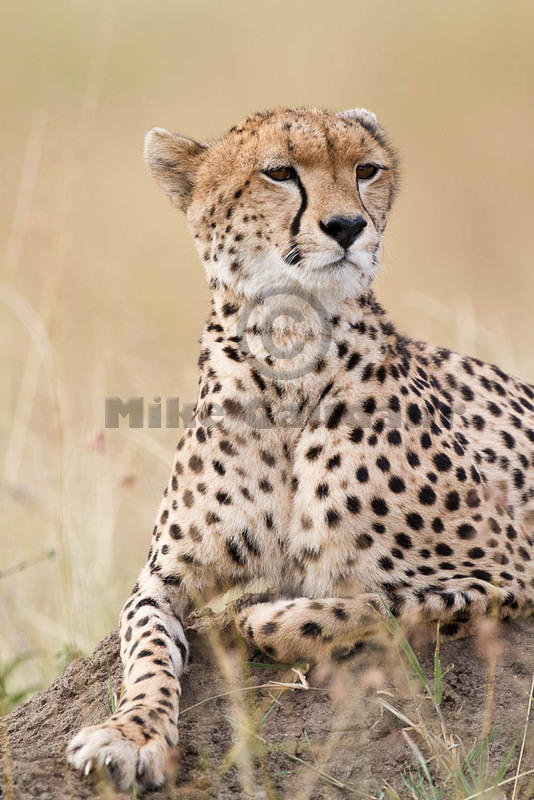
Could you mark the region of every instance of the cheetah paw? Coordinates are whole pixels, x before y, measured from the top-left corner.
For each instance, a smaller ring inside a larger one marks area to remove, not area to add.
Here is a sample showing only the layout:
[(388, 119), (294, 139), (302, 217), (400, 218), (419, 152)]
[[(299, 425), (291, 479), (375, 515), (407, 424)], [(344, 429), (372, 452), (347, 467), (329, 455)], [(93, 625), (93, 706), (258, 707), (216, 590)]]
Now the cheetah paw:
[(70, 742), (67, 749), (67, 758), (69, 765), (86, 776), (93, 772), (98, 773), (107, 770), (117, 788), (124, 792), (128, 790), (135, 784), (138, 789), (154, 789), (164, 785), (168, 771), (170, 749), (164, 737), (158, 737), (142, 745), (123, 735), (119, 730), (105, 724), (87, 727), (81, 730)]

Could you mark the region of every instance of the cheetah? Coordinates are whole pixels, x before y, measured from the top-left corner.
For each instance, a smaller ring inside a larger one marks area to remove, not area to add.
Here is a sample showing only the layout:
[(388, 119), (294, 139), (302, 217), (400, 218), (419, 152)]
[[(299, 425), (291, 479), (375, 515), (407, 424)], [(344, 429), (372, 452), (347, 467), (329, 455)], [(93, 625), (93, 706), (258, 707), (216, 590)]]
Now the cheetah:
[(260, 580), (272, 591), (269, 599), (237, 610), (236, 623), (244, 638), (272, 658), (289, 663), (301, 657), (319, 660), (372, 636), (387, 608), (399, 621), (417, 620), (451, 635), (467, 633), (471, 620), (497, 607), (503, 616), (531, 611), (534, 596), (533, 541), (529, 533), (534, 507), (534, 387), (504, 373), (499, 367), (400, 335), (375, 298), (371, 285), (379, 266), (382, 235), (398, 184), (398, 160), (374, 114), (361, 108), (336, 114), (318, 109), (280, 109), (251, 116), (218, 140), (207, 145), (156, 127), (146, 135), (145, 157), (150, 172), (187, 219), (209, 281), (213, 306), (201, 338), (199, 394), (191, 423), (177, 445), (171, 476), (158, 512), (147, 560), (120, 617), (121, 656), (124, 666), (124, 692), (117, 711), (102, 724), (83, 729), (67, 747), (70, 765), (87, 773), (108, 766), (118, 786), (148, 788), (164, 784), (169, 756), (178, 740), (180, 681), (189, 654), (184, 619), (191, 607), (233, 587)]

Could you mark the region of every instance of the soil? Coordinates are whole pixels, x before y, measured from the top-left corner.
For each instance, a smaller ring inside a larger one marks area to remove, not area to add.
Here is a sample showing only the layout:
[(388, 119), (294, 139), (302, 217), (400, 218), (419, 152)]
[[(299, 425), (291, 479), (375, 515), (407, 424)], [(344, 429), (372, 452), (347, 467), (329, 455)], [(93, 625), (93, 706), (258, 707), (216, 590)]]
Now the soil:
[[(429, 757), (428, 749), (418, 732), (383, 706), (384, 700), (414, 721), (419, 706), (433, 736), (441, 737), (437, 714), (418, 683), (408, 685), (397, 649), (392, 645), (389, 656), (371, 646), (334, 669), (317, 666), (307, 674), (310, 689), (268, 688), (242, 691), (216, 698), (232, 686), (222, 675), (222, 661), (237, 665), (243, 653), (227, 644), (224, 658), (217, 659), (205, 635), (191, 633), (192, 661), (183, 681), (182, 712), (177, 760), (166, 789), (146, 794), (152, 800), (191, 798), (195, 800), (248, 798), (376, 798), (386, 783), (396, 788), (402, 798), (413, 796), (403, 783), (402, 774), (414, 766), (414, 751), (410, 741)], [(80, 777), (67, 767), (64, 754), (67, 741), (81, 726), (102, 721), (110, 710), (110, 683), (119, 692), (121, 673), (116, 632), (103, 639), (90, 657), (75, 660), (47, 690), (41, 692), (9, 715), (0, 730), (3, 758), (0, 767), (0, 796), (5, 800), (39, 798), (46, 800), (127, 797), (115, 792), (106, 780)], [(523, 734), (534, 665), (534, 625), (530, 622), (514, 622), (503, 625), (497, 642), (490, 636), (441, 643), (440, 664), (453, 666), (445, 678), (441, 707), (452, 749), (460, 754), (480, 740), (488, 714), (492, 714), (488, 771), (492, 776), (517, 742), (506, 777), (514, 775)], [(273, 681), (299, 680), (287, 667), (271, 667), (257, 654), (247, 654), (256, 664), (240, 682), (241, 687)], [(236, 745), (239, 715), (247, 706), (255, 725), (245, 748)], [(528, 728), (520, 771), (534, 769), (534, 738)], [(417, 651), (423, 670), (433, 680), (433, 647), (428, 645)], [(430, 770), (436, 774), (437, 798), (449, 800), (458, 796), (451, 787), (441, 786), (435, 760), (429, 759)], [(534, 797), (531, 775), (520, 782), (519, 800)], [(511, 798), (512, 783), (482, 796), (489, 798)], [(244, 779), (247, 755), (253, 765), (248, 784)], [(494, 667), (494, 700), (491, 694), (493, 663)], [(417, 797), (434, 797), (428, 789)]]

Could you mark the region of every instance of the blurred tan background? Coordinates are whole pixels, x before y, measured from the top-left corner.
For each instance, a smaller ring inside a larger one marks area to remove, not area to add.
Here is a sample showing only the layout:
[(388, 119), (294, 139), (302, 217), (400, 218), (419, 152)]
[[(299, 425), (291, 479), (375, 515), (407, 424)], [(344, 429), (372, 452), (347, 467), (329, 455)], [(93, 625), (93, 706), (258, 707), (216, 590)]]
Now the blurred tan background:
[(478, 355), (534, 382), (532, 216), (534, 100), (534, 6), (529, 2), (481, 0), (332, 0), (328, 2), (143, 0), (4, 0), (0, 13), (0, 81), (2, 88), (0, 238), (3, 247), (1, 440), (4, 453), (0, 546), (0, 668), (22, 652), (36, 652), (14, 679), (24, 687), (48, 682), (78, 647), (85, 651), (116, 623), (118, 612), (143, 563), (155, 513), (178, 436), (177, 430), (103, 430), (106, 395), (181, 396), (186, 402), (195, 400), (197, 341), (207, 310), (207, 289), (184, 222), (147, 175), (141, 157), (144, 131), (157, 124), (200, 138), (214, 137), (252, 111), (277, 105), (320, 105), (336, 110), (361, 105), (375, 110), (400, 152), (404, 186), (392, 214), (377, 291), (396, 323), (409, 334)]

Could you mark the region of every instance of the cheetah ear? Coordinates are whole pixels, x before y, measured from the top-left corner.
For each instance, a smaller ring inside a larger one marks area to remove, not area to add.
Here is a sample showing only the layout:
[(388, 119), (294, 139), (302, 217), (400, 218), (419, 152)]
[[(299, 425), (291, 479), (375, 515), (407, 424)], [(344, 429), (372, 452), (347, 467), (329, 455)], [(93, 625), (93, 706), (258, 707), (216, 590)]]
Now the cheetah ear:
[(162, 128), (154, 127), (145, 135), (144, 157), (150, 173), (165, 191), (174, 205), (186, 211), (191, 201), (191, 197), (194, 185), (194, 177), (203, 153), (207, 150), (207, 145), (199, 143), (191, 139), (170, 132)]
[(384, 132), (379, 123), (375, 113), (364, 108), (354, 108), (356, 109), (347, 110), (336, 113), (336, 116), (348, 120), (354, 120), (360, 124), (374, 136), (382, 136)]

